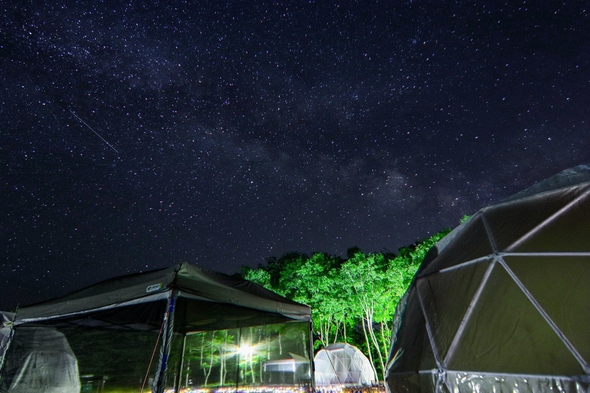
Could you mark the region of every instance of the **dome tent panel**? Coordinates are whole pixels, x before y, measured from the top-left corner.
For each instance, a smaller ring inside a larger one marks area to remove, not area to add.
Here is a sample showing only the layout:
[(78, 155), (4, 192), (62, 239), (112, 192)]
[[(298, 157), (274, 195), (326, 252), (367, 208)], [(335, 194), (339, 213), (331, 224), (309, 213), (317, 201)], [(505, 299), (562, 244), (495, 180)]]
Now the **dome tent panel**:
[(401, 373), (394, 376), (388, 380), (387, 389), (391, 392), (432, 392), (436, 391), (436, 386), (437, 380), (430, 374), (421, 374), (413, 373), (401, 374)]
[(558, 191), (550, 191), (540, 195), (534, 195), (524, 200), (520, 199), (507, 203), (503, 203), (483, 209), (482, 212), (485, 217), (487, 227), (496, 250), (508, 251), (515, 241), (525, 237), (539, 226), (543, 224), (552, 217), (559, 213), (564, 207), (576, 200), (579, 196), (579, 188), (574, 190)]
[[(430, 343), (428, 334), (426, 332), (426, 322), (423, 313), (412, 313), (410, 318), (405, 318), (403, 324), (399, 324), (401, 318), (394, 320), (394, 330), (401, 333), (393, 337), (392, 347), (400, 348), (396, 351), (390, 351), (387, 364), (388, 369), (394, 364), (401, 375), (417, 369), (432, 369), (437, 367), (437, 363), (434, 355), (433, 348)], [(406, 311), (410, 312), (421, 307), (417, 292), (416, 290), (405, 294), (397, 305), (397, 315), (405, 315)], [(397, 362), (403, 356), (405, 362)]]
[(511, 374), (533, 374), (538, 375), (556, 373), (560, 375), (572, 371), (577, 374), (583, 371), (576, 359), (528, 298), (513, 280), (500, 263), (496, 262), (491, 268), (491, 272), (480, 294), (473, 303), (473, 310), (464, 316), (464, 330), (461, 335), (456, 337), (456, 349), (445, 364), (447, 368), (455, 370), (490, 372), (503, 372)]
[[(396, 311), (390, 358), (385, 376), (389, 391), (417, 392), (528, 391), (587, 391), (590, 387), (590, 354), (588, 313), (589, 239), (590, 208), (587, 201), (590, 188), (590, 166), (579, 166), (540, 183), (496, 205), (482, 209), (436, 244), (428, 254)], [(464, 288), (474, 283), (455, 281), (456, 276), (442, 274), (454, 270), (462, 270), (492, 261), (484, 282), (474, 295)], [(425, 342), (437, 356), (435, 368), (425, 367), (422, 361), (431, 351), (419, 347)], [(456, 302), (458, 310), (453, 310), (450, 292), (456, 292), (466, 298)], [(460, 326), (445, 356), (444, 348), (455, 326)], [(446, 329), (445, 336), (437, 334), (440, 329)], [(464, 312), (466, 302), (470, 307)]]
[(510, 269), (547, 314), (552, 321), (585, 359), (586, 363), (590, 363), (590, 340), (587, 332), (579, 326), (590, 326), (590, 268), (590, 256), (576, 256), (564, 255), (558, 259), (554, 256), (526, 256), (504, 256), (503, 258)]
[(447, 237), (453, 238), (453, 242), (448, 245), (430, 264), (423, 264), (418, 272), (425, 275), (437, 271), (486, 256), (494, 252), (489, 237), (482, 215), (474, 215), (471, 219), (464, 223), (464, 227), (448, 234), (443, 240)]
[[(587, 241), (590, 237), (590, 220), (581, 220), (580, 217), (590, 217), (590, 184), (586, 187), (577, 187), (574, 194), (582, 194), (563, 206), (562, 210), (549, 217), (526, 235), (516, 241), (507, 251), (520, 252), (586, 252), (590, 251), (590, 242)], [(555, 195), (549, 195), (556, 199), (561, 198), (561, 192), (554, 192)]]
[[(430, 328), (430, 334), (433, 341), (432, 347), (436, 350), (438, 359), (444, 359), (458, 330), (476, 292), (484, 280), (487, 269), (491, 260), (486, 263), (471, 264), (459, 269), (452, 269), (427, 276), (424, 280), (418, 282), (416, 287), (424, 314)], [(446, 287), (457, 288), (452, 291), (444, 291)]]

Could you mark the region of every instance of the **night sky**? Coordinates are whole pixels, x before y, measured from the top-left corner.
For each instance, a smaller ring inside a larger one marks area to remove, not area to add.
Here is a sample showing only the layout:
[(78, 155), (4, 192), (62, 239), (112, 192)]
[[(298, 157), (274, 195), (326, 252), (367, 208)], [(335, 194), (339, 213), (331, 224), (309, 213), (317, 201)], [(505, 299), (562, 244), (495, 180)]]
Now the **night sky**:
[(366, 252), (394, 251), (458, 224), (461, 217), (505, 198), (564, 169), (590, 161), (590, 6), (589, 2), (505, 1), (258, 1), (7, 1), (1, 2), (0, 47), (0, 214), (1, 285), (0, 310), (51, 298), (113, 276), (165, 267), (184, 261), (229, 274), (291, 251), (309, 253), (320, 251), (343, 256), (354, 245)]

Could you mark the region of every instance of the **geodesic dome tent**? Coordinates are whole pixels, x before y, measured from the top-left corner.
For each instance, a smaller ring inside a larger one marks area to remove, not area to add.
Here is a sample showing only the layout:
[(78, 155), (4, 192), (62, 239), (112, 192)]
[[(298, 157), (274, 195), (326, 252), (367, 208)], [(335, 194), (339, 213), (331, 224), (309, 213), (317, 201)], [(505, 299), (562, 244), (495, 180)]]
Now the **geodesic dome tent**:
[(347, 384), (354, 385), (368, 385), (375, 382), (375, 375), (372, 367), (366, 356), (356, 347), (346, 343), (336, 343), (327, 346), (317, 353), (314, 359), (315, 369), (315, 378), (316, 386), (341, 385)]
[(537, 392), (550, 391), (585, 392), (590, 389), (590, 166), (580, 166), (565, 171), (522, 192), (499, 204), (482, 209), (444, 238), (429, 252), (397, 308), (386, 380), (390, 392)]

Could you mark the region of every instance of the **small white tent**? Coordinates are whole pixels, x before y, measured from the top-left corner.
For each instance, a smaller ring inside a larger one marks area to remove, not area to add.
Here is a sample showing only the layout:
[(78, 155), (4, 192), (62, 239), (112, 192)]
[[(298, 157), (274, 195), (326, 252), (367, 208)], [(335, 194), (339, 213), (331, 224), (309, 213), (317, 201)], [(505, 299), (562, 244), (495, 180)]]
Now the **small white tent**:
[(351, 345), (344, 343), (335, 343), (328, 346), (318, 352), (314, 359), (315, 367), (315, 380), (316, 386), (324, 386), (341, 384), (356, 385), (368, 385), (374, 383), (376, 380), (374, 371), (367, 357), (357, 348)]
[(21, 393), (29, 392), (50, 393), (79, 393), (81, 388), (77, 360), (64, 334), (50, 328), (38, 327), (28, 327), (12, 340), (10, 349), (12, 356), (7, 359), (5, 366), (7, 376), (0, 379), (0, 392)]

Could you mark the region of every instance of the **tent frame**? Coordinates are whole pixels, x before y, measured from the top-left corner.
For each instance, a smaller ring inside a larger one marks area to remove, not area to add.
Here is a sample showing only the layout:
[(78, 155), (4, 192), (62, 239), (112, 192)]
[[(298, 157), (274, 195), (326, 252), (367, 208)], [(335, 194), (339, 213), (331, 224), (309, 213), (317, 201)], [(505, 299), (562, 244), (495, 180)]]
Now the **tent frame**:
[[(145, 274), (146, 280), (142, 280), (141, 274), (131, 275), (104, 281), (61, 298), (23, 308), (18, 313), (10, 316), (12, 321), (3, 323), (9, 330), (7, 344), (0, 348), (0, 378), (14, 333), (19, 327), (56, 320), (75, 322), (76, 318), (90, 317), (99, 312), (165, 300), (166, 304), (155, 349), (159, 354), (152, 386), (152, 393), (163, 393), (167, 386), (167, 379), (172, 375), (176, 374), (173, 382), (174, 390), (179, 391), (182, 381), (183, 360), (186, 350), (187, 336), (195, 331), (183, 327), (175, 332), (176, 311), (179, 299), (183, 298), (187, 302), (196, 301), (206, 304), (223, 304), (254, 313), (259, 313), (272, 321), (267, 323), (252, 321), (245, 323), (241, 321), (233, 322), (232, 328), (236, 328), (240, 333), (243, 328), (277, 323), (304, 322), (308, 325), (308, 339), (306, 343), (310, 355), (309, 366), (311, 376), (310, 389), (314, 389), (313, 374), (313, 343), (310, 308), (286, 299), (252, 283), (216, 273), (205, 271), (185, 263)], [(100, 296), (106, 293), (107, 297), (117, 299), (118, 292), (112, 290), (113, 285), (122, 285), (124, 291), (130, 292), (125, 287), (126, 282), (135, 283), (139, 281), (141, 288), (130, 295), (124, 292), (119, 301), (101, 301)], [(169, 366), (173, 337), (178, 333), (182, 334), (180, 357), (177, 368), (173, 371)], [(83, 307), (85, 295), (90, 295), (94, 306), (87, 308)], [(201, 287), (208, 285), (207, 291), (200, 291), (190, 282), (202, 283)], [(213, 331), (227, 329), (227, 327), (205, 329), (199, 331)], [(154, 276), (158, 282), (154, 283), (150, 275)], [(3, 317), (10, 314), (2, 313)]]

